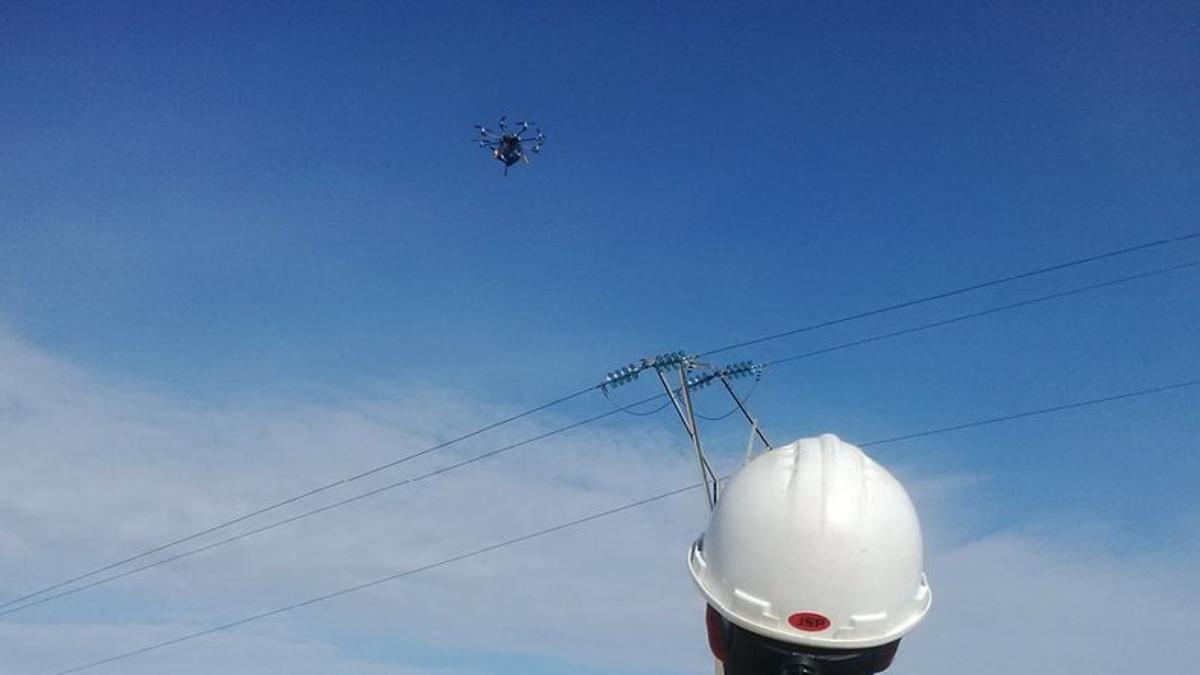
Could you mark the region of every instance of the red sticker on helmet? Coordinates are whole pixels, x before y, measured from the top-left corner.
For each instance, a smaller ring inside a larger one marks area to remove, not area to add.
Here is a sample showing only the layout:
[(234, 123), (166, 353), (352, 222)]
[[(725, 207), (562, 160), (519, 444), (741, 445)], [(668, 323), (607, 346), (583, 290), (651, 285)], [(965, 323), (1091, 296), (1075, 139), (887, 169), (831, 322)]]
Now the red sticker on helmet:
[(804, 612), (791, 615), (788, 619), (790, 625), (799, 630), (809, 632), (817, 632), (822, 631), (830, 627), (831, 621), (826, 617), (820, 614), (811, 612)]

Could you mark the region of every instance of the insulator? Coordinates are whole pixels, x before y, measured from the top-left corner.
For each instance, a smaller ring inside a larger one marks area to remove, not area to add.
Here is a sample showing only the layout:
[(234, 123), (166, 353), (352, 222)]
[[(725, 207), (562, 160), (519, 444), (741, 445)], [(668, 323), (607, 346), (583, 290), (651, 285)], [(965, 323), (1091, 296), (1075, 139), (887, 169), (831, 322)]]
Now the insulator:
[(639, 378), (642, 371), (652, 368), (660, 372), (673, 370), (682, 366), (688, 359), (686, 352), (676, 351), (644, 358), (640, 362), (633, 363), (608, 373), (600, 386), (606, 391), (611, 387), (617, 387)]
[(671, 371), (680, 366), (685, 357), (684, 352), (680, 351), (657, 355), (648, 361), (647, 367), (652, 367), (661, 371)]
[(635, 376), (640, 369), (637, 365), (629, 365), (608, 373), (605, 379), (605, 386), (609, 386), (616, 387), (626, 383)]
[(719, 371), (720, 376), (730, 379), (739, 379), (754, 374), (757, 378), (758, 374), (759, 366), (750, 361), (744, 361), (728, 365)]

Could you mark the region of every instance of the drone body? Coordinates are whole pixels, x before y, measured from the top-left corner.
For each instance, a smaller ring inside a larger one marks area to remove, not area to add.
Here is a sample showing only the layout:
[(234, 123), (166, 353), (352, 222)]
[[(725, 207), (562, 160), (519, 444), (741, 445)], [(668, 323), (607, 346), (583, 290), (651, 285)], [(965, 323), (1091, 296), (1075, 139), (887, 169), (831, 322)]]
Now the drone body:
[(507, 126), (506, 116), (501, 116), (497, 131), (489, 130), (483, 126), (475, 125), (479, 135), (477, 141), (479, 148), (490, 148), (493, 158), (504, 164), (506, 176), (509, 167), (519, 162), (531, 163), (525, 151), (525, 144), (528, 143), (530, 152), (539, 153), (544, 142), (544, 135), (531, 122), (516, 122), (518, 129), (510, 131)]

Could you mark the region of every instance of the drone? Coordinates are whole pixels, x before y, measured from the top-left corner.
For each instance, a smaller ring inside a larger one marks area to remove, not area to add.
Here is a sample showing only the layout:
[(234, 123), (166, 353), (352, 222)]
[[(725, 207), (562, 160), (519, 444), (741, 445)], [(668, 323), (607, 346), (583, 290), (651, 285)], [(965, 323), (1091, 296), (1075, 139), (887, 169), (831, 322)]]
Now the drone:
[(506, 115), (499, 119), (498, 131), (491, 130), (479, 125), (474, 125), (479, 134), (477, 141), (479, 148), (489, 147), (494, 158), (504, 164), (505, 176), (510, 167), (518, 162), (531, 163), (525, 151), (524, 144), (528, 143), (530, 151), (535, 154), (540, 152), (545, 139), (544, 134), (531, 122), (515, 122), (517, 130), (508, 130)]

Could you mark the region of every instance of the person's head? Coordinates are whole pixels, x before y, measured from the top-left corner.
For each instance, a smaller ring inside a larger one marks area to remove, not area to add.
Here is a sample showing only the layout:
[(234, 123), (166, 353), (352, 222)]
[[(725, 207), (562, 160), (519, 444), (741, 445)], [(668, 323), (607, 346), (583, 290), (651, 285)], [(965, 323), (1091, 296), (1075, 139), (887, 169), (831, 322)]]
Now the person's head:
[(923, 572), (923, 545), (916, 511), (904, 487), (886, 470), (854, 446), (828, 434), (817, 438), (804, 439), (756, 457), (732, 478), (717, 503), (705, 533), (694, 542), (687, 561), (694, 580), (708, 604), (710, 647), (726, 656), (726, 675), (868, 675), (886, 668), (900, 640), (922, 620), (931, 605), (931, 593)]
[(809, 647), (763, 637), (745, 629), (725, 619), (712, 607), (708, 605), (706, 619), (709, 645), (715, 658), (723, 662), (725, 675), (871, 675), (886, 670), (891, 664), (900, 643), (899, 639), (881, 646), (852, 650)]

